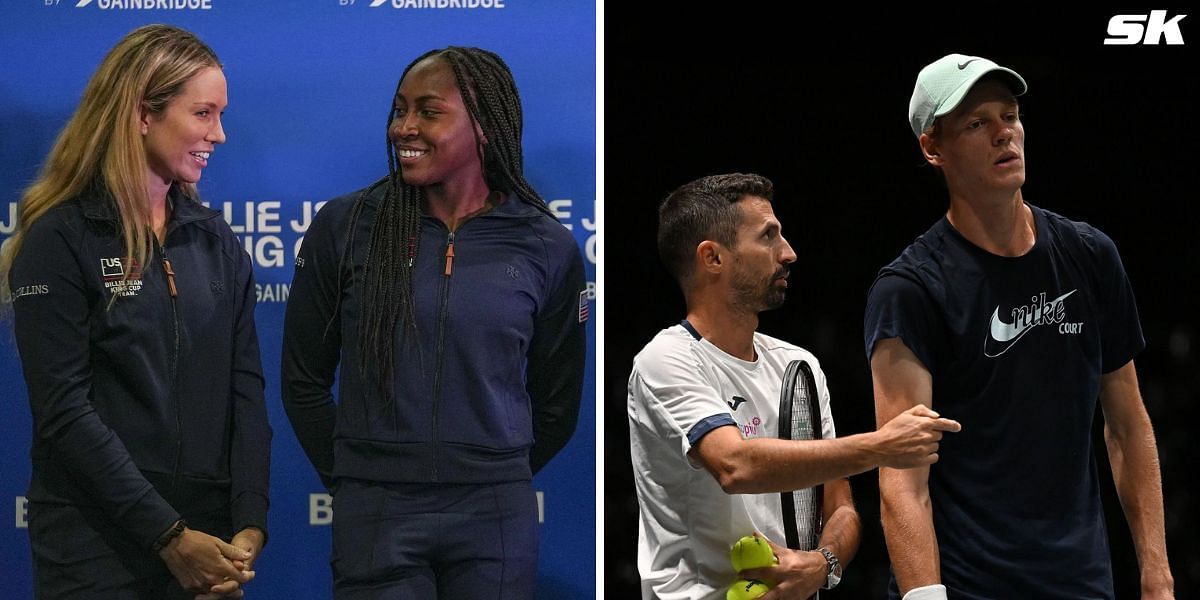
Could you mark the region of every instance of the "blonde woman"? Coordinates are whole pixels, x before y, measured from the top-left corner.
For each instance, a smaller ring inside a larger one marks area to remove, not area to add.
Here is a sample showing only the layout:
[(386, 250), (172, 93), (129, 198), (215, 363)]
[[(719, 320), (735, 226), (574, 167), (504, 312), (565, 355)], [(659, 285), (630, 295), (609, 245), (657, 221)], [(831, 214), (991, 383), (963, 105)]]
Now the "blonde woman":
[(217, 146), (226, 140), (220, 118), (227, 103), (226, 84), (217, 55), (191, 33), (174, 27), (153, 24), (131, 32), (108, 53), (84, 91), (81, 103), (54, 145), (37, 180), (22, 194), (18, 229), (0, 256), (0, 287), (8, 296), (33, 417), (32, 475), (28, 494), (35, 595), (39, 598), (110, 598), (239, 597), (265, 540), (270, 439), (254, 318), (254, 287), (250, 260), (218, 213), (197, 203), (195, 186)]

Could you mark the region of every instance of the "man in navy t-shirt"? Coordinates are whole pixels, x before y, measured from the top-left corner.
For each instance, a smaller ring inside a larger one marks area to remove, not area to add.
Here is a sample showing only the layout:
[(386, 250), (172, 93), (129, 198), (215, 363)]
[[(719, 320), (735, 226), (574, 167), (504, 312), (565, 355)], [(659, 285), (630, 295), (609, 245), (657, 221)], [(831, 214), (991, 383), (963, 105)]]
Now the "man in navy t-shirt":
[(1112, 576), (1091, 433), (1098, 398), (1103, 411), (1107, 444), (1117, 490), (1134, 538), (1141, 569), (1142, 598), (1173, 598), (1173, 582), (1166, 556), (1160, 474), (1154, 435), (1138, 389), (1133, 357), (1145, 347), (1133, 293), (1114, 243), (1099, 230), (1026, 203), (1020, 191), (1025, 179), (1024, 132), (1015, 98), (1026, 91), (1025, 81), (1015, 72), (984, 58), (951, 54), (922, 69), (910, 103), (910, 121), (926, 160), (943, 174), (951, 201), (946, 215), (881, 271), (870, 291), (865, 320), (865, 343), (873, 374), (878, 422), (883, 423), (909, 407), (923, 403), (962, 424), (962, 434), (943, 439), (938, 464), (910, 470), (879, 469), (883, 524), (894, 575), (889, 597), (908, 600), (1010, 598), (1114, 598)]

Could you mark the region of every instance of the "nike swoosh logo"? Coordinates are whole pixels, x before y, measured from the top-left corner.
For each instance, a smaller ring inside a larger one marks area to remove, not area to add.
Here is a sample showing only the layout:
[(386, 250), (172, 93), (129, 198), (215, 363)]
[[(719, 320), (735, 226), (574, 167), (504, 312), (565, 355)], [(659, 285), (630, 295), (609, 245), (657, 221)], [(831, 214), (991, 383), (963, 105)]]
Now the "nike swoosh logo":
[(979, 59), (971, 59), (967, 61), (962, 63), (957, 64), (958, 69), (960, 70), (964, 70), (970, 63), (975, 61)]
[(735, 411), (739, 408), (742, 403), (746, 402), (746, 399), (738, 396), (733, 396), (732, 402), (727, 402), (731, 409)]
[(1016, 339), (1028, 330), (1040, 323), (1042, 315), (1054, 312), (1058, 304), (1078, 290), (1073, 290), (1049, 302), (1033, 315), (1031, 321), (1027, 323), (1006, 323), (999, 318), (998, 305), (991, 318), (991, 336), (995, 341), (1003, 343)]

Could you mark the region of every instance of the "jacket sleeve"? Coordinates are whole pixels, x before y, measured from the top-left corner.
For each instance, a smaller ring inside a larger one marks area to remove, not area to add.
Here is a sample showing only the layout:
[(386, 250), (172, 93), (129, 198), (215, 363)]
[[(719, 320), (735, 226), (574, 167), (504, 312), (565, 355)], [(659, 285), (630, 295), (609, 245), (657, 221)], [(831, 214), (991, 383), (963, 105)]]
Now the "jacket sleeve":
[(531, 469), (536, 474), (566, 445), (575, 430), (580, 407), (586, 355), (586, 328), (582, 303), (587, 302), (585, 274), (581, 255), (572, 237), (569, 255), (547, 304), (536, 318), (533, 337), (528, 354), (526, 380), (532, 404), (535, 442), (530, 452)]
[(264, 396), (264, 382), (254, 316), (256, 303), (256, 295), (252, 265), (246, 252), (238, 246), (235, 251), (239, 259), (237, 273), (239, 289), (234, 323), (232, 388), (233, 414), (233, 431), (230, 457), (232, 520), (235, 532), (253, 526), (267, 533), (267, 512), (269, 501), (269, 477), (272, 430), (268, 420)]
[[(76, 255), (81, 230), (51, 212), (30, 228), (10, 273), (10, 287), (14, 293), (13, 316), (16, 340), (23, 367), (37, 443), (50, 449), (49, 460), (65, 469), (77, 486), (138, 543), (147, 548), (181, 516), (163, 499), (139, 471), (120, 438), (100, 419), (89, 398), (94, 392), (92, 383), (89, 298), (80, 261)], [(103, 302), (106, 298), (91, 298), (92, 302)]]
[(337, 416), (337, 409), (332, 392), (341, 349), (341, 332), (340, 315), (336, 310), (341, 289), (340, 266), (340, 247), (331, 208), (336, 208), (328, 205), (316, 215), (305, 237), (298, 255), (285, 316), (281, 363), (282, 400), (289, 420), (302, 447), (327, 488), (332, 487), (332, 474), (334, 461), (333, 438)]

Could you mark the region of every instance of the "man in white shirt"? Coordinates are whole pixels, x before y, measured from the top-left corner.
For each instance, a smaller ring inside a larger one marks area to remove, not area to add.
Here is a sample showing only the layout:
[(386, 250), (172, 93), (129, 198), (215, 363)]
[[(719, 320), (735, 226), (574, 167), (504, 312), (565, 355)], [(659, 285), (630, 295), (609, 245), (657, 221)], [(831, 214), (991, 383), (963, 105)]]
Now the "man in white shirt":
[[(702, 178), (673, 191), (661, 205), (658, 244), (662, 259), (684, 291), (688, 312), (684, 322), (662, 331), (637, 355), (629, 382), (628, 410), (634, 475), (640, 511), (638, 562), (644, 598), (720, 599), (737, 576), (729, 560), (729, 548), (738, 538), (756, 531), (775, 543), (785, 540), (780, 493), (823, 485), (823, 527), (817, 548), (793, 551), (772, 542), (779, 566), (743, 571), (740, 576), (766, 579), (777, 584), (764, 598), (809, 598), (819, 589), (836, 585), (859, 544), (860, 525), (846, 477), (877, 467), (909, 468), (935, 463), (942, 431), (957, 431), (959, 425), (917, 405), (874, 432), (836, 439), (825, 378), (815, 357), (801, 348), (756, 332), (759, 312), (782, 305), (790, 266), (797, 259), (771, 209), (773, 186), (764, 176), (733, 174)], [(823, 416), (821, 440), (789, 441), (775, 438), (783, 373), (790, 361), (801, 359), (812, 367)]]

